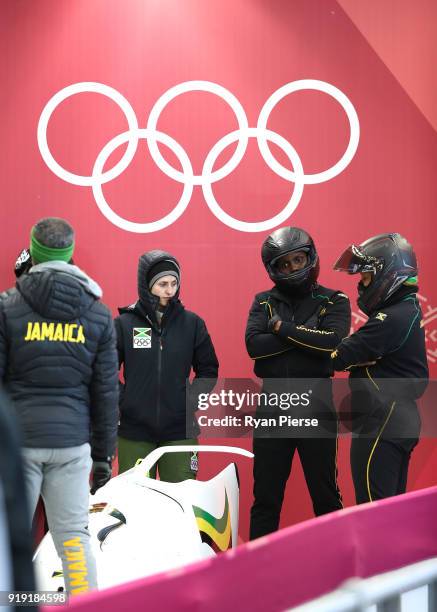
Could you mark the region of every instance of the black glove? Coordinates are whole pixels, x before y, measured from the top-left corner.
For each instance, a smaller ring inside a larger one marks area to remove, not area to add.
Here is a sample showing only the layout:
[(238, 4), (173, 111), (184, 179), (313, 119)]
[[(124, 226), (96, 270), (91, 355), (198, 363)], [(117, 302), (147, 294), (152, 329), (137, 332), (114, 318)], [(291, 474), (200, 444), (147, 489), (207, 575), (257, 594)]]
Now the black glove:
[(282, 319), (272, 304), (268, 301), (267, 300), (265, 308), (268, 318), (267, 328), (268, 332), (273, 333), (277, 333), (274, 329), (275, 324), (279, 321), (282, 321)]
[(93, 461), (92, 472), (92, 483), (90, 491), (91, 494), (94, 495), (98, 489), (105, 485), (110, 479), (112, 474), (112, 466), (111, 461)]
[(282, 319), (278, 314), (277, 314), (275, 314), (269, 319), (268, 324), (268, 331), (272, 333), (277, 333), (277, 332), (274, 328), (276, 323), (283, 320)]

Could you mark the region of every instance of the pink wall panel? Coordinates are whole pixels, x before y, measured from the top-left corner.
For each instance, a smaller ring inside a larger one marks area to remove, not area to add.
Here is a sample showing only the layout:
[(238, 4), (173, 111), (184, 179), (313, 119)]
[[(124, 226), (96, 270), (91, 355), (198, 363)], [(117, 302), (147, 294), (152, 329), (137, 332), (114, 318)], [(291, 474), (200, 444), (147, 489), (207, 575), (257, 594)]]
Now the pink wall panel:
[(365, 578), (434, 557), (437, 551), (437, 525), (435, 520), (437, 488), (433, 488), (361, 506), (349, 512), (338, 512), (295, 526), (242, 546), (238, 549), (181, 569), (73, 599), (67, 608), (84, 612), (98, 610), (122, 612), (141, 608), (166, 610), (220, 612), (225, 609), (240, 609), (258, 611), (285, 610), (334, 590), (352, 576)]

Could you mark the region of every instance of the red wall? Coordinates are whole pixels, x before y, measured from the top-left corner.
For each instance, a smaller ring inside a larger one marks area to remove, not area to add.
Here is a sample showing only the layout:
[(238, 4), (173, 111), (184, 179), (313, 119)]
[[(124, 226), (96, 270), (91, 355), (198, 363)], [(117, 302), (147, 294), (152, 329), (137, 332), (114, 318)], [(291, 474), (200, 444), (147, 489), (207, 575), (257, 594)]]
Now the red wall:
[[(3, 144), (1, 166), (2, 182), (0, 288), (13, 284), (12, 265), (19, 250), (27, 244), (30, 226), (44, 215), (66, 216), (77, 230), (76, 262), (103, 286), (105, 300), (112, 308), (134, 302), (136, 295), (136, 264), (139, 253), (152, 248), (168, 249), (179, 258), (183, 268), (182, 297), (185, 305), (205, 317), (220, 358), (222, 377), (250, 376), (253, 368), (244, 348), (244, 327), (253, 294), (270, 286), (259, 257), (260, 245), (269, 231), (248, 233), (229, 228), (210, 212), (200, 187), (195, 185), (187, 210), (171, 226), (154, 233), (130, 233), (114, 225), (97, 209), (91, 188), (67, 183), (51, 172), (41, 157), (36, 136), (38, 121), (45, 104), (60, 89), (77, 82), (96, 81), (117, 89), (132, 105), (140, 127), (145, 128), (152, 106), (167, 89), (188, 80), (208, 80), (223, 86), (239, 100), (252, 128), (267, 97), (284, 84), (301, 79), (319, 79), (334, 85), (348, 96), (359, 117), (361, 132), (357, 153), (344, 171), (327, 182), (305, 185), (300, 203), (287, 222), (307, 228), (314, 236), (322, 261), (321, 282), (347, 291), (355, 301), (355, 280), (333, 273), (331, 265), (345, 245), (384, 231), (401, 231), (415, 246), (420, 264), (420, 291), (423, 296), (431, 371), (436, 372), (437, 347), (434, 238), (437, 143), (432, 98), (436, 90), (430, 55), (435, 58), (437, 46), (428, 23), (436, 23), (437, 7), (433, 2), (415, 2), (413, 11), (406, 0), (374, 2), (367, 12), (357, 0), (231, 0), (131, 0), (124, 2), (113, 0), (4, 0), (0, 6)], [(324, 93), (302, 90), (283, 99), (272, 113), (267, 126), (289, 141), (298, 153), (306, 174), (324, 171), (342, 156), (349, 138), (348, 120), (338, 103)], [(115, 102), (92, 92), (70, 97), (55, 110), (48, 127), (48, 142), (55, 159), (69, 171), (90, 176), (97, 154), (108, 141), (128, 128), (125, 117)], [(294, 185), (275, 174), (264, 162), (252, 137), (245, 155), (236, 170), (213, 185), (214, 194), (225, 211), (244, 221), (260, 221), (278, 214), (293, 193)], [(184, 147), (197, 175), (209, 150), (221, 137), (237, 128), (236, 117), (224, 101), (212, 94), (198, 91), (182, 95), (165, 107), (157, 127)], [(157, 169), (142, 139), (132, 162), (120, 176), (102, 186), (106, 199), (117, 213), (134, 222), (153, 222), (171, 211), (182, 193), (182, 186)], [(435, 441), (424, 441), (414, 453), (409, 486), (414, 489), (435, 483)], [(312, 515), (301, 472), (297, 469), (291, 478), (283, 519), (285, 525)], [(348, 469), (347, 440), (340, 446), (340, 478), (348, 504), (353, 501)], [(242, 528), (245, 536), (250, 498), (250, 468), (247, 462), (243, 468)], [(218, 166), (227, 161), (235, 148), (233, 144), (219, 157)], [(108, 160), (107, 169), (120, 159), (123, 146)], [(179, 164), (166, 146), (160, 148), (170, 163)], [(286, 166), (287, 160), (274, 144), (271, 149)], [(206, 463), (204, 475), (213, 468)]]

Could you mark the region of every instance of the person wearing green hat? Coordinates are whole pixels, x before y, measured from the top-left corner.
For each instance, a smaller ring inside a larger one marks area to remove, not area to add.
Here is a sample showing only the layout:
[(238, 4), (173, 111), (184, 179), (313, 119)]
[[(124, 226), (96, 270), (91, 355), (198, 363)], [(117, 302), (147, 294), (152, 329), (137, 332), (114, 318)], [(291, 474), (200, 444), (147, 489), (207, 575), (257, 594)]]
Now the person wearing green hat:
[(30, 239), (31, 268), (17, 279), (16, 288), (0, 301), (0, 378), (13, 401), (22, 432), (22, 449), (26, 490), (32, 516), (41, 493), (57, 553), (62, 560), (66, 589), (73, 595), (97, 587), (95, 563), (91, 550), (88, 528), (89, 476), (92, 469), (92, 494), (111, 478), (111, 460), (115, 451), (118, 414), (118, 369), (114, 330), (110, 311), (100, 300), (102, 293), (100, 287), (71, 261), (75, 247), (74, 230), (65, 219), (46, 217), (32, 227)]
[(75, 245), (74, 238), (74, 230), (67, 228), (66, 222), (60, 219), (51, 218), (50, 223), (56, 227), (63, 228), (66, 236), (62, 239), (53, 239), (56, 235), (54, 231), (46, 234), (48, 240), (52, 239), (51, 243), (62, 245), (54, 247), (48, 246), (40, 240), (44, 240), (42, 225), (46, 228), (48, 224), (45, 220), (41, 221), (31, 229), (30, 246), (30, 253), (34, 264), (38, 264), (53, 261), (61, 261), (67, 263), (71, 260), (74, 250)]

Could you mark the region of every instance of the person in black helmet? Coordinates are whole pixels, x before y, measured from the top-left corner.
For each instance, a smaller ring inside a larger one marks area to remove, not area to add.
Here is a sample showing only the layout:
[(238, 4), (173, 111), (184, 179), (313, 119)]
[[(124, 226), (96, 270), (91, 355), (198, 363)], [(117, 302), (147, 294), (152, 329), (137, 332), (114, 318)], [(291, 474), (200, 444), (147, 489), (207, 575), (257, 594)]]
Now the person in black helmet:
[(346, 249), (335, 264), (334, 269), (352, 274), (360, 273), (361, 279), (358, 285), (358, 306), (370, 318), (359, 330), (341, 343), (331, 355), (334, 369), (350, 371), (354, 433), (351, 448), (351, 463), (357, 504), (404, 493), (406, 489), (408, 468), (411, 452), (419, 440), (420, 422), (416, 401), (425, 390), (428, 378), (428, 369), (421, 309), (417, 297), (417, 278), (418, 270), (415, 253), (407, 240), (397, 233), (387, 233), (370, 238), (358, 246), (352, 245)]
[(286, 384), (288, 389), (300, 386), (299, 379), (317, 379), (321, 392), (318, 396), (322, 401), (315, 400), (306, 414), (322, 412), (324, 420), (332, 425), (330, 434), (316, 437), (299, 436), (296, 431), (280, 432), (280, 437), (254, 437), (254, 501), (251, 511), (250, 538), (254, 539), (278, 529), (286, 483), (290, 473), (294, 452), (299, 454), (316, 516), (342, 508), (342, 502), (337, 483), (337, 423), (332, 400), (331, 377), (333, 372), (330, 354), (350, 330), (350, 305), (346, 294), (318, 285), (319, 259), (312, 238), (305, 230), (292, 227), (284, 227), (273, 232), (264, 242), (262, 248), (262, 260), (274, 287), (255, 296), (249, 315), (246, 331), (246, 348), (254, 363), (255, 374), (263, 380), (263, 390), (276, 392)]
[[(198, 315), (185, 309), (179, 298), (181, 272), (179, 264), (174, 256), (162, 250), (153, 250), (140, 255), (138, 267), (138, 299), (135, 304), (119, 309), (120, 315), (115, 321), (119, 362), (123, 365), (124, 383), (120, 399), (120, 421), (118, 445), (119, 473), (124, 472), (134, 466), (138, 459), (143, 458), (153, 450), (160, 446), (196, 444), (197, 440), (187, 435), (187, 419), (196, 401), (196, 393), (202, 391), (209, 392), (214, 385), (218, 372), (218, 362), (212, 342), (204, 322)], [(169, 482), (177, 482), (196, 478), (198, 466), (197, 453), (165, 453), (158, 462), (159, 479)], [(191, 400), (187, 406), (187, 381), (193, 368), (195, 377), (188, 389)], [(156, 477), (156, 467), (152, 469), (151, 477)]]

